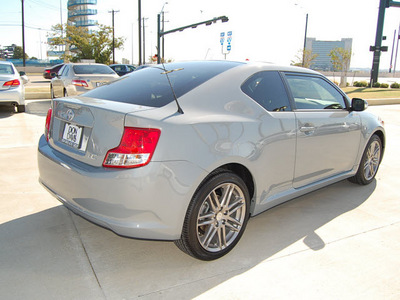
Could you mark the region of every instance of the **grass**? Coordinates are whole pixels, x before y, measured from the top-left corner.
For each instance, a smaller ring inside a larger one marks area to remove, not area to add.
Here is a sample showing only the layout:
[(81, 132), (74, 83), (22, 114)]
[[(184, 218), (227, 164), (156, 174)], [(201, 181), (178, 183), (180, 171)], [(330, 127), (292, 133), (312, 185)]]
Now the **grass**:
[(396, 99), (400, 99), (400, 89), (382, 88), (370, 88), (350, 87), (346, 87), (341, 89), (351, 98), (360, 98), (368, 100), (369, 99), (389, 99), (391, 98)]

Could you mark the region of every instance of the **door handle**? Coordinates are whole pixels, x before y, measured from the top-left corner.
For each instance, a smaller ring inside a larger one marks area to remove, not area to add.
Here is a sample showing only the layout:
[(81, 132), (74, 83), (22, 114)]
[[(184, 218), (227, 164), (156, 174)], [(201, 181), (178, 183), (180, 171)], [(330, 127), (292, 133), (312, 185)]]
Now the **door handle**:
[(315, 131), (315, 127), (310, 126), (306, 127), (305, 126), (300, 128), (300, 132), (311, 132)]

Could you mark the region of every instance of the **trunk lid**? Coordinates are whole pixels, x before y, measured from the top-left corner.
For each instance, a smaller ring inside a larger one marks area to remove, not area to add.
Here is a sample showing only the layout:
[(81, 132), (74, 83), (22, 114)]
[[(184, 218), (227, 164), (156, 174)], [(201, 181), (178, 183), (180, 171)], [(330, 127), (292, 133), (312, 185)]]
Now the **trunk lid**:
[(121, 140), (124, 129), (126, 114), (152, 109), (154, 109), (149, 107), (91, 98), (81, 97), (67, 98), (57, 99), (53, 101), (53, 108), (49, 142), (52, 147), (62, 153), (69, 156), (78, 161), (97, 167), (102, 166), (107, 151), (118, 146)]

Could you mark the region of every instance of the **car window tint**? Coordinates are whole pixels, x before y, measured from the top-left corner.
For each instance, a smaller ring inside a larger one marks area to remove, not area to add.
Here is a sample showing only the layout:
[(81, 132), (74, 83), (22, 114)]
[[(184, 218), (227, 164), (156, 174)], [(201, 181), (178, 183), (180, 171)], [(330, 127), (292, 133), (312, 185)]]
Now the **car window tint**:
[(114, 74), (114, 72), (110, 67), (103, 65), (74, 65), (73, 68), (75, 74)]
[(242, 64), (236, 62), (222, 63), (210, 61), (206, 63), (188, 62), (165, 64), (165, 72), (160, 65), (157, 65), (133, 72), (109, 84), (90, 91), (81, 96), (85, 96), (114, 101), (154, 107), (161, 107), (173, 101), (174, 97), (167, 78), (167, 74), (175, 93), (178, 98), (213, 77), (229, 69)]
[(298, 75), (291, 75), (287, 74), (286, 77), (294, 99), (297, 109), (343, 109), (346, 107), (344, 97), (337, 89), (321, 77), (317, 77)]
[(267, 110), (270, 111), (286, 111), (290, 110), (289, 97), (288, 99), (287, 93), (279, 73), (275, 71), (266, 71), (257, 73), (248, 79), (241, 87), (243, 92), (253, 99)]
[(0, 64), (0, 74), (14, 74), (14, 71), (11, 65), (6, 65)]

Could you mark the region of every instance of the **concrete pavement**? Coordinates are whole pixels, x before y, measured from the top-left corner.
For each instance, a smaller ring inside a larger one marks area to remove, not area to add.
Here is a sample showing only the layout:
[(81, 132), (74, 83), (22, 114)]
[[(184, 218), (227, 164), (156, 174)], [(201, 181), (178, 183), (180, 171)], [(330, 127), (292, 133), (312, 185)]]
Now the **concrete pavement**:
[(232, 252), (219, 260), (211, 262), (198, 261), (182, 253), (173, 243), (137, 240), (120, 237), (71, 213), (41, 187), (37, 181), (36, 150), (38, 138), (42, 134), (49, 101), (28, 101), (27, 113), (13, 114), (12, 109), (0, 105), (0, 299), (248, 299), (400, 299), (400, 213), (398, 180), (400, 169), (398, 150), (400, 146), (400, 105), (369, 107), (370, 111), (379, 114), (385, 121), (388, 140), (385, 156), (376, 179), (371, 185), (362, 187), (343, 181), (291, 201), (251, 219), (242, 239)]

